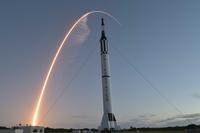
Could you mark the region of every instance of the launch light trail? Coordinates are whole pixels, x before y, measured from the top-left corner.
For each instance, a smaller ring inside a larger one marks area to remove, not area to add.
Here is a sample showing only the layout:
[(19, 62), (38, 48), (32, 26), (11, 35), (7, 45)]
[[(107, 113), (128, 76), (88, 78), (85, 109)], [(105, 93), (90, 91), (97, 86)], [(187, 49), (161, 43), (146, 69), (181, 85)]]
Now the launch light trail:
[(58, 49), (57, 50), (51, 63), (47, 74), (43, 84), (41, 92), (39, 96), (39, 97), (35, 110), (32, 121), (32, 126), (36, 126), (38, 121), (38, 115), (41, 103), (46, 87), (47, 84), (53, 68), (56, 61), (61, 50), (69, 36), (74, 29), (79, 23), (79, 22), (85, 18), (89, 15), (95, 13), (101, 13), (106, 15), (110, 17), (115, 20), (118, 24), (120, 24), (118, 20), (110, 14), (106, 12), (102, 11), (91, 11), (86, 13), (78, 19), (69, 30), (65, 36), (63, 40), (60, 44)]

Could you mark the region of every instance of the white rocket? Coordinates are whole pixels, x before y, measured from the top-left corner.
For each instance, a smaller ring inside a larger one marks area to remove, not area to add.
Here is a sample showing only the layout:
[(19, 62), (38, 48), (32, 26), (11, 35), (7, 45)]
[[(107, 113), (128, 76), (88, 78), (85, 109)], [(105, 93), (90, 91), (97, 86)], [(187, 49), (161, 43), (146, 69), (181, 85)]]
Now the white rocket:
[(101, 28), (102, 28), (101, 31), (100, 45), (101, 53), (101, 63), (102, 81), (103, 99), (103, 115), (100, 128), (101, 131), (105, 131), (118, 130), (119, 128), (119, 126), (117, 124), (116, 119), (112, 111), (111, 96), (111, 90), (110, 75), (109, 60), (108, 45), (108, 41), (105, 35), (104, 25), (104, 21), (102, 17)]

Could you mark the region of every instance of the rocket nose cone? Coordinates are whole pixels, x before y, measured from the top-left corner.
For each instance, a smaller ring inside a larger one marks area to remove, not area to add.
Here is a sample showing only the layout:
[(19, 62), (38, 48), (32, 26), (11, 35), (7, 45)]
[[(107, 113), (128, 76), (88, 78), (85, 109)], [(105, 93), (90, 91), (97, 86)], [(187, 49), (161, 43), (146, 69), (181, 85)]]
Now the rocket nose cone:
[(103, 27), (104, 23), (104, 19), (102, 17), (101, 22), (102, 22), (101, 24)]

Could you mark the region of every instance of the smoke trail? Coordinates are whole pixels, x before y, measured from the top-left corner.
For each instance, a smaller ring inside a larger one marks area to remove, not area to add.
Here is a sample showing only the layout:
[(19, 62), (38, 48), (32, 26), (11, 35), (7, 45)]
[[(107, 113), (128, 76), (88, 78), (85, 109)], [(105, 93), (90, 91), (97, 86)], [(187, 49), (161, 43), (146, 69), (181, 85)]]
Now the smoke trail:
[(78, 23), (77, 28), (74, 35), (75, 39), (75, 41), (74, 39), (75, 43), (81, 44), (82, 43), (85, 41), (90, 33), (90, 29), (87, 23), (88, 19), (88, 17), (84, 17), (86, 18), (83, 18), (79, 24)]
[(68, 44), (71, 44), (76, 45), (81, 44), (85, 42), (90, 33), (90, 29), (88, 25), (88, 16), (84, 18), (83, 18), (77, 25), (76, 27), (71, 34), (67, 41), (68, 41)]
[(78, 24), (80, 24), (81, 21), (85, 19), (85, 20), (87, 23), (86, 19), (87, 21), (87, 16), (94, 13), (99, 13), (104, 14), (110, 17), (115, 20), (118, 24), (120, 24), (118, 20), (110, 14), (106, 12), (102, 11), (91, 11), (86, 13), (78, 19), (69, 30), (65, 36), (58, 49), (55, 54), (51, 63), (49, 67), (49, 69), (43, 84), (41, 92), (39, 96), (39, 97), (35, 110), (32, 121), (32, 125), (34, 126), (38, 124), (37, 123), (38, 115), (41, 103), (46, 87), (47, 84), (53, 68), (56, 61), (60, 52), (66, 41), (70, 35), (72, 31), (73, 31), (75, 27), (76, 28)]

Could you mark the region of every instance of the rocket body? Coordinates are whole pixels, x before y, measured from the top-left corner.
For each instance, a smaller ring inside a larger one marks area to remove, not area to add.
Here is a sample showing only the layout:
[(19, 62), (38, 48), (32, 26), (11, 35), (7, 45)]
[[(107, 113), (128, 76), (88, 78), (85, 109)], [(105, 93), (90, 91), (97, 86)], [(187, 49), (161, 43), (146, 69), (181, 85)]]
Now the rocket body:
[(116, 130), (119, 129), (119, 126), (117, 126), (116, 119), (112, 111), (111, 96), (111, 89), (110, 72), (109, 60), (108, 45), (108, 41), (105, 35), (104, 27), (104, 23), (102, 18), (102, 25), (101, 23), (102, 28), (100, 41), (101, 57), (101, 65), (102, 81), (103, 99), (103, 115), (101, 123), (100, 130), (103, 131), (108, 130), (108, 131), (112, 130)]
[[(102, 82), (103, 98), (103, 105), (104, 113), (112, 113), (111, 97), (111, 92), (110, 87), (111, 89), (110, 79), (109, 60), (109, 56), (107, 51), (101, 51), (101, 66), (102, 78)], [(101, 40), (102, 49), (105, 50), (107, 50), (107, 40)]]

